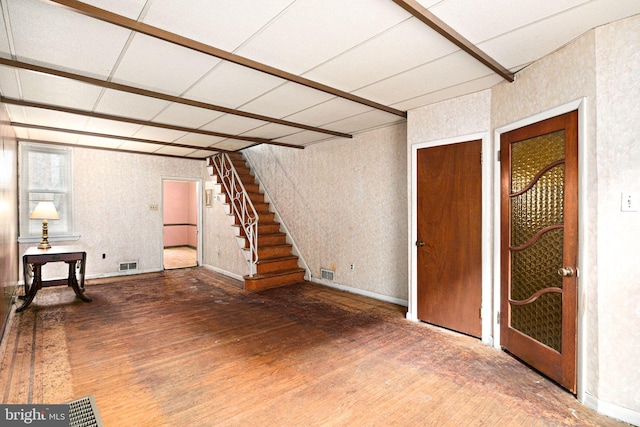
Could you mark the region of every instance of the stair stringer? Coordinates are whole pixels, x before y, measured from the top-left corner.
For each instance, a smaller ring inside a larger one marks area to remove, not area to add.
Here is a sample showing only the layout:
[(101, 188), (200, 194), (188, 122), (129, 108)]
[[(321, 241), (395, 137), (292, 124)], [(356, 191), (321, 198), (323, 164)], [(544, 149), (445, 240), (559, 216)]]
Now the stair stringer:
[(305, 280), (310, 280), (312, 276), (311, 270), (300, 250), (292, 234), (287, 226), (274, 201), (270, 195), (259, 174), (254, 167), (253, 163), (248, 152), (244, 152), (244, 159), (248, 164), (255, 179), (264, 195), (265, 201), (270, 204), (270, 209), (274, 212), (276, 221), (280, 223), (282, 232), (286, 235), (287, 243), (292, 244), (292, 254), (298, 257), (299, 261), (302, 265), (302, 267), (305, 271)]

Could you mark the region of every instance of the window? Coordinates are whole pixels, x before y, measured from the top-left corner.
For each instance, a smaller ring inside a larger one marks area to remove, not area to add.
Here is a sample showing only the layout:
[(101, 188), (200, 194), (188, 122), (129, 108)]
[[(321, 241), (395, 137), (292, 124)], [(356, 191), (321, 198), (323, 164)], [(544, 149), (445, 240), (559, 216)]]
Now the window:
[(42, 231), (42, 220), (29, 220), (29, 215), (40, 201), (52, 201), (57, 209), (60, 219), (49, 221), (49, 237), (55, 240), (63, 240), (55, 238), (63, 236), (69, 238), (73, 235), (72, 182), (72, 148), (20, 142), (20, 242), (34, 242), (39, 241)]

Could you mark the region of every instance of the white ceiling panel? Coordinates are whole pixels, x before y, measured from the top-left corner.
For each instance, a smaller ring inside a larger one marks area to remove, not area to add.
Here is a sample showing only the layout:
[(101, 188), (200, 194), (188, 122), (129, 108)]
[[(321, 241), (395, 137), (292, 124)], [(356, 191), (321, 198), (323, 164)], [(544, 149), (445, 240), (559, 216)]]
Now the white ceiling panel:
[[(528, 0), (513, 0), (506, 4), (504, 0), (482, 0), (482, 7), (477, 7), (477, 0), (444, 0), (428, 10), (454, 28), (466, 38), (476, 44), (506, 33), (557, 14), (590, 1), (591, 0), (534, 1)], [(474, 9), (474, 13), (467, 12)]]
[(156, 141), (168, 142), (172, 142), (184, 136), (187, 133), (185, 132), (174, 130), (159, 128), (151, 126), (144, 126), (133, 135), (138, 138)]
[(126, 17), (132, 19), (137, 20), (148, 0), (83, 0), (83, 2), (109, 11)]
[(156, 151), (158, 148), (158, 144), (153, 144), (140, 142), (128, 141), (124, 141), (119, 147), (119, 149), (126, 150), (142, 152), (146, 152), (150, 153)]
[(76, 142), (78, 145), (82, 145), (94, 147), (99, 148), (105, 148), (114, 149), (120, 147), (124, 141), (124, 140), (100, 137), (93, 136), (81, 135)]
[(64, 68), (87, 73), (93, 76), (108, 77), (131, 31), (88, 17), (59, 6), (37, 0), (7, 0), (13, 40), (18, 60), (41, 64), (56, 65)]
[(26, 123), (59, 128), (77, 130), (82, 130), (87, 122), (87, 117), (61, 112), (28, 107), (23, 107), (26, 114), (25, 121)]
[(240, 135), (252, 129), (265, 125), (267, 122), (233, 115), (227, 114), (203, 126), (202, 129), (222, 133), (234, 135)]
[(229, 51), (233, 51), (271, 20), (289, 6), (295, 0), (272, 0), (266, 1), (244, 0), (217, 0), (213, 3), (209, 0), (154, 0), (144, 18), (143, 22), (212, 46)]
[(294, 83), (286, 83), (251, 102), (243, 106), (243, 110), (272, 117), (279, 118), (285, 117), (297, 112), (332, 99), (335, 96)]
[(230, 151), (240, 150), (250, 146), (255, 144), (250, 142), (244, 141), (228, 139), (215, 144), (214, 148)]
[(185, 92), (184, 97), (230, 108), (237, 108), (249, 101), (278, 86), (284, 84), (285, 80), (232, 63), (224, 62)]
[(413, 69), (362, 89), (356, 92), (357, 95), (380, 102), (387, 105), (394, 104), (447, 87), (459, 84), (467, 80), (471, 80), (486, 76), (491, 73), (489, 69), (461, 51), (459, 51), (443, 58)]
[(481, 78), (464, 82), (460, 84), (452, 86), (411, 99), (392, 105), (396, 108), (408, 111), (412, 109), (468, 94), (488, 89), (502, 81), (501, 77), (495, 74), (491, 74)]
[(16, 134), (16, 138), (19, 140), (20, 139), (29, 139), (29, 135), (28, 130), (27, 128), (19, 127), (15, 127), (14, 130)]
[(299, 132), (299, 129), (288, 126), (278, 124), (270, 123), (263, 126), (254, 129), (247, 132), (243, 134), (243, 136), (258, 137), (265, 138), (269, 139), (276, 138), (295, 133)]
[(189, 154), (188, 158), (197, 159), (205, 159), (217, 153), (215, 152), (217, 151), (200, 150), (193, 152)]
[(320, 133), (311, 131), (304, 131), (293, 134), (277, 139), (277, 142), (305, 146), (310, 144), (329, 140), (333, 138), (325, 134)]
[(379, 110), (371, 110), (369, 112), (355, 116), (349, 117), (331, 124), (331, 129), (351, 134), (365, 131), (404, 121), (402, 118)]
[(9, 41), (8, 36), (9, 32), (8, 32), (6, 24), (4, 20), (0, 20), (0, 57), (9, 58), (11, 57), (11, 50)]
[(114, 90), (106, 89), (94, 111), (119, 116), (129, 117), (141, 120), (150, 120), (162, 111), (169, 106), (170, 102), (153, 98), (146, 97), (139, 95)]
[(416, 19), (410, 19), (395, 27), (343, 54), (317, 67), (305, 74), (305, 77), (348, 91), (353, 91), (362, 87), (418, 66), (458, 50), (455, 45), (429, 29), (425, 24)]
[(28, 134), (30, 139), (55, 142), (72, 144), (76, 142), (78, 138), (78, 135), (71, 134), (62, 132), (52, 131), (37, 129), (29, 129)]
[[(559, 48), (577, 37), (588, 29), (599, 26), (604, 23), (614, 21), (626, 16), (640, 13), (640, 1), (631, 1), (613, 2), (601, 0), (595, 0), (570, 10), (570, 13), (558, 14), (506, 34), (479, 45), (480, 48), (507, 67), (530, 63)], [(521, 48), (526, 45), (526, 49)]]
[(330, 100), (294, 114), (285, 118), (288, 120), (298, 122), (313, 126), (318, 126), (327, 125), (343, 118), (360, 114), (371, 110), (371, 107), (340, 98), (334, 98)]
[(113, 76), (113, 81), (172, 95), (179, 95), (184, 92), (217, 64), (221, 61), (216, 58), (148, 36), (141, 34), (136, 34), (131, 41)]
[(17, 69), (4, 66), (0, 66), (0, 92), (3, 96), (17, 99), (21, 99), (22, 97), (20, 89), (18, 82), (18, 71)]
[(389, 0), (300, 0), (239, 49), (237, 53), (269, 65), (294, 73), (303, 73), (375, 36), (378, 32), (383, 31), (409, 18), (409, 14)]
[(140, 125), (95, 118), (89, 118), (83, 130), (90, 132), (122, 136), (131, 137), (143, 126)]
[(102, 91), (99, 87), (64, 78), (19, 69), (18, 73), (24, 99), (40, 103), (86, 110), (91, 110), (95, 104)]
[(174, 143), (203, 147), (208, 147), (214, 144), (224, 140), (225, 138), (216, 137), (202, 134), (188, 133), (182, 137), (175, 140)]
[(199, 151), (193, 149), (180, 147), (170, 146), (162, 146), (153, 153), (160, 154), (170, 155), (177, 156), (187, 156), (195, 151)]
[(164, 110), (154, 117), (153, 121), (158, 122), (177, 125), (185, 127), (198, 128), (223, 115), (222, 113), (211, 110), (176, 103), (172, 103)]

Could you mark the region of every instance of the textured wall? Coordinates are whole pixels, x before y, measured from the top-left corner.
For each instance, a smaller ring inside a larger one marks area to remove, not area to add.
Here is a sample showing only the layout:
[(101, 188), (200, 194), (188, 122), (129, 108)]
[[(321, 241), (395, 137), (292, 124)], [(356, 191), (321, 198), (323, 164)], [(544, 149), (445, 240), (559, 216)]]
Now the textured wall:
[(0, 293), (0, 336), (1, 338), (10, 308), (11, 301), (18, 279), (18, 270), (20, 265), (18, 256), (17, 235), (17, 211), (18, 207), (17, 180), (18, 175), (17, 168), (17, 142), (12, 128), (5, 124), (8, 120), (4, 105), (0, 105), (0, 118), (3, 122), (0, 126)]
[(621, 191), (640, 193), (640, 41), (640, 15), (600, 28), (596, 30), (597, 93), (597, 150), (598, 236), (598, 314), (600, 334), (599, 344), (600, 364), (600, 384), (598, 396), (600, 400), (617, 404), (640, 413), (640, 310), (640, 265), (638, 261), (640, 253), (640, 212), (621, 212)]
[[(87, 251), (87, 276), (117, 274), (118, 262), (139, 261), (139, 271), (155, 271), (163, 269), (163, 245), (162, 178), (201, 178), (204, 162), (198, 161), (88, 149), (75, 147), (73, 153), (74, 207), (75, 234), (80, 235), (79, 241), (63, 242), (52, 242), (53, 245), (79, 245)], [(65, 276), (64, 265), (57, 263), (45, 266), (44, 272), (52, 277)], [(22, 244), (20, 249), (22, 254), (28, 245)], [(150, 205), (157, 205), (159, 210), (151, 210)], [(102, 259), (103, 252), (107, 258)]]
[[(335, 270), (335, 283), (402, 300), (407, 300), (407, 261), (406, 250), (407, 234), (406, 175), (406, 125), (397, 125), (353, 136), (352, 140), (338, 139), (310, 146), (302, 150), (263, 145), (250, 149), (249, 154), (253, 166), (275, 203), (309, 267), (314, 278), (320, 278), (320, 268)], [(350, 264), (354, 264), (354, 271), (350, 271)]]

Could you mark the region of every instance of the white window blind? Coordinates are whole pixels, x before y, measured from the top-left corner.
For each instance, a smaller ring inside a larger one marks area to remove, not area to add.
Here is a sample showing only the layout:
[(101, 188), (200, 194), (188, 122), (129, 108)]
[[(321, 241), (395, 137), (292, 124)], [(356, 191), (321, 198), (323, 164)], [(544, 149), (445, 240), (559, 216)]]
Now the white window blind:
[(73, 221), (72, 148), (20, 142), (20, 242), (38, 241), (42, 232), (42, 220), (30, 220), (29, 216), (40, 201), (49, 201), (53, 202), (59, 215), (60, 220), (50, 220), (48, 226), (50, 239), (57, 240), (61, 237), (71, 238), (74, 232)]

